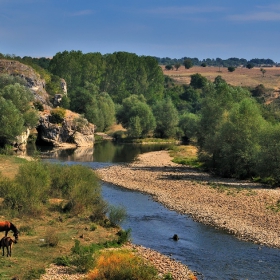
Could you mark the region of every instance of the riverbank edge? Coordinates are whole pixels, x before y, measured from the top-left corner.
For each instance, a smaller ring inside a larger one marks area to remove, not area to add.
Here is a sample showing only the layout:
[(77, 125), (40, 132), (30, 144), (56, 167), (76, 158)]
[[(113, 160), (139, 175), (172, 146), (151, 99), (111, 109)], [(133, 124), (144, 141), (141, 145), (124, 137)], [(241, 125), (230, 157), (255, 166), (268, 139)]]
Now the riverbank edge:
[[(175, 195), (179, 188), (162, 191), (158, 184), (161, 180), (160, 184), (164, 183), (166, 174), (165, 168), (171, 170), (176, 174), (178, 167), (182, 168), (182, 166), (171, 162), (172, 159), (167, 151), (143, 153), (132, 163), (118, 166), (114, 166), (98, 169), (97, 172), (102, 181), (110, 183), (127, 189), (134, 190), (151, 195), (154, 200), (162, 204), (169, 209), (191, 217), (195, 221), (217, 228), (231, 234), (244, 241), (250, 242), (269, 247), (280, 248), (280, 229), (278, 225), (279, 218), (279, 214), (267, 211), (268, 218), (272, 218), (277, 221), (276, 230), (270, 231), (257, 222), (254, 224), (247, 223), (246, 218), (242, 217), (235, 223), (235, 226), (231, 226), (233, 219), (237, 217), (240, 212), (233, 210), (228, 214), (225, 207), (224, 213), (215, 213), (215, 209), (210, 211), (206, 211), (202, 207), (203, 205), (196, 206), (190, 205), (186, 207), (182, 206), (180, 193)], [(273, 190), (261, 189), (261, 185), (254, 185), (256, 194), (269, 201), (273, 195), (275, 201), (279, 201), (280, 197), (280, 190)], [(197, 181), (193, 184), (203, 186), (203, 191), (207, 195), (216, 191), (218, 196), (218, 191), (214, 190), (204, 183)], [(245, 186), (248, 182), (235, 180), (236, 185), (240, 184)], [(227, 204), (226, 200), (224, 203), (217, 202), (218, 206), (222, 208)], [(224, 181), (229, 182), (235, 182), (231, 179), (229, 180), (223, 179), (218, 182)], [(248, 199), (244, 194), (242, 199)], [(193, 192), (198, 189), (199, 188), (193, 188)], [(187, 185), (191, 181), (185, 181)], [(247, 209), (241, 209), (244, 213)], [(198, 192), (196, 196), (201, 195)], [(222, 196), (219, 195), (220, 201)], [(205, 173), (201, 172), (204, 176)]]

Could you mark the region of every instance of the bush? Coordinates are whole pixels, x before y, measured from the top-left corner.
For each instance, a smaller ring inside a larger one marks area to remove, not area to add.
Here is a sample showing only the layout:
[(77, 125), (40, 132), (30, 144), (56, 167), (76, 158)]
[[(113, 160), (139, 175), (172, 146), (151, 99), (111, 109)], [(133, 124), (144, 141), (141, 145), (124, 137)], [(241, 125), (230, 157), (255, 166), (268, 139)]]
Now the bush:
[(25, 273), (24, 278), (23, 276), (23, 280), (32, 280), (39, 279), (41, 275), (46, 273), (45, 269), (44, 268), (41, 268), (37, 269), (32, 269)]
[(126, 218), (127, 213), (125, 208), (121, 206), (110, 206), (108, 215), (110, 222), (112, 226), (119, 226), (122, 221)]
[(231, 66), (229, 66), (228, 69), (229, 72), (231, 72), (235, 71), (235, 67)]
[(97, 259), (95, 264), (95, 268), (88, 274), (86, 279), (91, 280), (118, 280), (127, 279), (148, 280), (157, 279), (157, 272), (155, 268), (145, 262), (140, 257), (136, 256), (131, 252), (126, 250), (120, 250), (116, 251), (104, 251), (100, 253)]
[(118, 234), (118, 239), (117, 243), (119, 244), (123, 244), (129, 241), (130, 239), (131, 233), (131, 229), (127, 229), (129, 230), (122, 230), (118, 231), (117, 236)]
[(46, 232), (45, 241), (46, 245), (51, 247), (55, 247), (57, 246), (59, 242), (59, 238), (57, 234), (54, 230), (49, 230)]
[(56, 108), (51, 111), (51, 113), (50, 122), (59, 124), (63, 122), (64, 121), (65, 113), (66, 115), (66, 110), (63, 108)]
[(89, 168), (81, 165), (63, 166), (55, 165), (57, 166), (50, 166), (51, 174), (51, 193), (56, 196), (58, 195), (63, 198), (68, 200), (68, 203), (61, 209), (65, 212), (69, 212), (73, 214), (92, 213), (96, 210), (99, 213), (95, 213), (97, 218), (105, 212), (104, 208), (107, 207), (101, 196), (101, 187), (97, 177), (95, 173)]

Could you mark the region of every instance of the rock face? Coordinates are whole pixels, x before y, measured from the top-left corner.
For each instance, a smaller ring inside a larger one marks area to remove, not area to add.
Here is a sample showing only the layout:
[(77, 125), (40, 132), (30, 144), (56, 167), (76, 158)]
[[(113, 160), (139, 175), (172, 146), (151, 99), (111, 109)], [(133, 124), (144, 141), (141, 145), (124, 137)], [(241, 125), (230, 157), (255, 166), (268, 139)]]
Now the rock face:
[(21, 151), (25, 151), (27, 142), (28, 140), (28, 138), (30, 134), (30, 129), (27, 128), (26, 131), (25, 131), (20, 135), (16, 137), (14, 142), (12, 144), (15, 150)]
[(77, 114), (69, 113), (72, 111), (67, 111), (66, 116), (61, 124), (51, 123), (50, 120), (50, 114), (41, 115), (37, 129), (38, 132), (37, 141), (38, 144), (49, 145), (57, 147), (66, 146), (85, 147), (89, 146), (93, 146), (94, 142), (94, 124), (86, 123), (82, 126), (77, 125), (76, 119), (80, 116)]
[[(17, 61), (12, 60), (0, 59), (0, 74), (7, 74), (20, 77), (26, 80), (27, 84), (27, 87), (31, 89), (31, 90), (34, 94), (35, 100), (40, 102), (43, 104), (49, 104), (49, 97), (45, 89), (45, 80), (41, 78), (39, 74), (30, 66), (21, 63)], [(66, 84), (65, 87), (66, 89)]]

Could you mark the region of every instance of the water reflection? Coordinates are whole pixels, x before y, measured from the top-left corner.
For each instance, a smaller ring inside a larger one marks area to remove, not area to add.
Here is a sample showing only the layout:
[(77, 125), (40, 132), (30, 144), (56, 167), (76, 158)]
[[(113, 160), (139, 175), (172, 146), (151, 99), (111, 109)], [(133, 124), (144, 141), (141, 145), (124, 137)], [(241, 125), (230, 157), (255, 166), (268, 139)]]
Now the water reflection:
[(28, 155), (34, 155), (36, 151), (40, 153), (41, 157), (46, 158), (57, 159), (61, 161), (86, 162), (106, 162), (115, 163), (132, 162), (138, 154), (146, 152), (153, 151), (162, 150), (167, 148), (171, 145), (165, 144), (151, 144), (147, 145), (135, 144), (122, 144), (109, 141), (102, 141), (104, 142), (95, 143), (93, 147), (81, 147), (68, 149), (62, 148), (58, 148), (46, 146), (29, 147), (27, 151), (28, 151)]

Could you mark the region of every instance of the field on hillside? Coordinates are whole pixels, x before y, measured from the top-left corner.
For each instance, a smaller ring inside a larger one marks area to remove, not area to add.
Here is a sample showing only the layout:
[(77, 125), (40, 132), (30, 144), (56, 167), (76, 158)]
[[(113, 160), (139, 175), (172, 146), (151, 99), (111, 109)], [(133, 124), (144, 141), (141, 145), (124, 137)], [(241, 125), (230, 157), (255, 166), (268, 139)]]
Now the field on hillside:
[(181, 84), (190, 84), (190, 76), (197, 73), (201, 74), (209, 80), (212, 81), (219, 75), (229, 84), (235, 86), (255, 87), (260, 84), (262, 84), (267, 88), (276, 91), (280, 91), (280, 67), (276, 67), (264, 68), (267, 72), (263, 75), (259, 68), (255, 68), (249, 69), (245, 68), (238, 68), (233, 72), (229, 72), (226, 67), (207, 67), (195, 66), (189, 69), (185, 69), (183, 65), (177, 70), (165, 70), (165, 66), (161, 66), (165, 75), (169, 76)]

